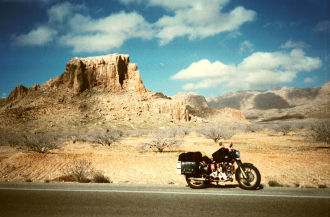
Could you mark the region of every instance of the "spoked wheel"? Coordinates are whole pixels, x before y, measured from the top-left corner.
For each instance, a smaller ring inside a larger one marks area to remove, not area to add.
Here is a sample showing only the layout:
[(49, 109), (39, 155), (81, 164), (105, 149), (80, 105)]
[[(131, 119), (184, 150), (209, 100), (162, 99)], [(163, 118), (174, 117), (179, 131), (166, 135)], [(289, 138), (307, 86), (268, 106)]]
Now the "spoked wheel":
[[(261, 177), (259, 172), (258, 169), (251, 164), (243, 164), (240, 170), (240, 168), (237, 169), (236, 174), (236, 180), (238, 181), (240, 189), (241, 188), (247, 190), (253, 190), (257, 188), (260, 184), (261, 180)], [(241, 169), (244, 171), (244, 172), (246, 176), (245, 178), (242, 172)]]
[(200, 180), (203, 178), (200, 176), (194, 176), (186, 175), (186, 181), (190, 188), (196, 189), (200, 189), (204, 188), (208, 186), (208, 183), (206, 181)]

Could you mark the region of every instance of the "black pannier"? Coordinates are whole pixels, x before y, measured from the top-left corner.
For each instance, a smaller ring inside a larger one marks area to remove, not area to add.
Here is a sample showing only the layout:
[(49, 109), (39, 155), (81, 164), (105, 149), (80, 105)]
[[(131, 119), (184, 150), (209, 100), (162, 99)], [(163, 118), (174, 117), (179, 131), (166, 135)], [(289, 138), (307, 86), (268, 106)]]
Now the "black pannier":
[(188, 174), (186, 175), (195, 174), (197, 171), (197, 167), (198, 163), (202, 161), (202, 156), (201, 152), (186, 152), (188, 153), (183, 153), (179, 155), (178, 161), (178, 170), (179, 174)]
[(186, 152), (188, 153), (183, 153), (179, 155), (178, 161), (185, 162), (198, 162), (202, 161), (202, 156), (201, 152)]
[(181, 162), (181, 174), (195, 174), (197, 170), (197, 167), (196, 162)]

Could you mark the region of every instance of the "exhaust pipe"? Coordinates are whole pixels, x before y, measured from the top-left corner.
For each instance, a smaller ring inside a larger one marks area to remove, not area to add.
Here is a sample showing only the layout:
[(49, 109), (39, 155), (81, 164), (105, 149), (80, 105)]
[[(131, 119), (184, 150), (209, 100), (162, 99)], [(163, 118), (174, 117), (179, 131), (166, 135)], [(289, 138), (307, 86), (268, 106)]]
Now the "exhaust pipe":
[(204, 178), (191, 178), (192, 180), (197, 181), (206, 181), (206, 179)]

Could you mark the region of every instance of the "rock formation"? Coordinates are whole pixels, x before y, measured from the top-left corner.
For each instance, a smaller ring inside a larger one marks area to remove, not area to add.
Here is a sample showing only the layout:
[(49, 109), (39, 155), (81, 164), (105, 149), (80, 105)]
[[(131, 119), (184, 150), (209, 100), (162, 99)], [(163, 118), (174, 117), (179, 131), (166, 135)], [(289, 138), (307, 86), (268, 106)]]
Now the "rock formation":
[(205, 97), (192, 92), (186, 94), (181, 92), (178, 93), (178, 94), (172, 97), (175, 100), (183, 102), (188, 105), (193, 107), (200, 108), (208, 108), (208, 105), (206, 101)]
[(83, 58), (72, 58), (66, 65), (65, 72), (60, 76), (48, 82), (49, 86), (58, 88), (65, 87), (72, 89), (74, 94), (78, 94), (87, 89), (90, 89), (97, 86), (102, 87), (110, 91), (115, 92), (123, 90), (142, 92), (146, 92), (146, 89), (142, 81), (136, 64), (129, 62), (129, 55), (115, 54), (109, 54), (111, 55)]
[(30, 87), (26, 87), (21, 84), (19, 85), (9, 94), (8, 99), (9, 100), (11, 100), (20, 99), (26, 96), (29, 92), (36, 91), (40, 88), (40, 85), (36, 84), (34, 86)]
[[(120, 54), (109, 54), (111, 55), (82, 58), (72, 58), (66, 65), (64, 73), (59, 76), (52, 79), (41, 85), (36, 85), (32, 87), (17, 86), (10, 94), (7, 100), (1, 102), (2, 108), (0, 108), (0, 117), (16, 117), (17, 120), (24, 116), (24, 120), (37, 119), (46, 114), (52, 114), (57, 113), (65, 117), (70, 111), (72, 116), (81, 117), (81, 112), (92, 119), (93, 116), (114, 121), (131, 120), (142, 120), (151, 121), (158, 120), (159, 122), (172, 120), (181, 121), (189, 121), (189, 114), (186, 104), (174, 100), (160, 93), (153, 93), (146, 89), (137, 70), (137, 64), (129, 62), (129, 56)], [(106, 103), (99, 103), (106, 99)], [(91, 110), (93, 114), (88, 114)]]

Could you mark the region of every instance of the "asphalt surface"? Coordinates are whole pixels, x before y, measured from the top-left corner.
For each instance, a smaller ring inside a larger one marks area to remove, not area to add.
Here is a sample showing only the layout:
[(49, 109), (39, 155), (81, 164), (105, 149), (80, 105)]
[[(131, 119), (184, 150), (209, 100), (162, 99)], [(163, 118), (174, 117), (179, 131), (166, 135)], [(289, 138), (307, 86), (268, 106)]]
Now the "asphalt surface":
[(77, 216), (139, 216), (158, 217), (167, 216), (176, 217), (187, 216), (191, 217), (216, 216), (249, 216), (253, 217), (282, 216), (321, 216), (330, 217), (330, 189), (269, 188), (252, 191), (242, 190), (235, 186), (223, 187), (215, 187), (199, 190), (194, 190), (182, 185), (144, 185), (122, 184), (91, 184), (45, 183), (0, 183), (0, 217), (29, 216), (68, 216), (72, 217)]

